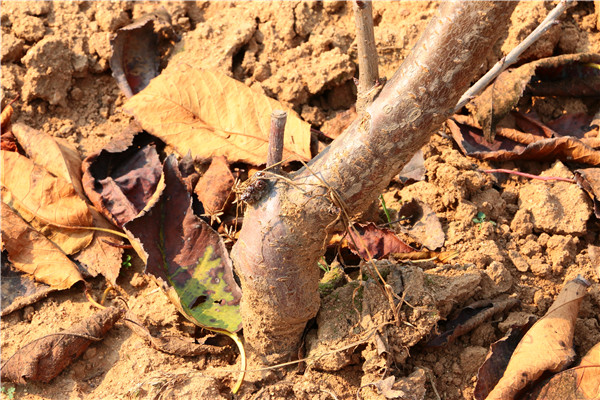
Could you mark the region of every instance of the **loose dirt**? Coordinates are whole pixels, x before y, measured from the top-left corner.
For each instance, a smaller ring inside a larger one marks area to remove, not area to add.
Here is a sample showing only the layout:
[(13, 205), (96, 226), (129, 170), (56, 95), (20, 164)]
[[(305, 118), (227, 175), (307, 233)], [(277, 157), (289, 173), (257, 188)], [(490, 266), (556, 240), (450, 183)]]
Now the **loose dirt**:
[[(424, 148), (427, 180), (407, 185), (393, 183), (384, 195), (389, 209), (399, 208), (400, 203), (416, 197), (429, 205), (440, 218), (446, 237), (443, 250), (455, 250), (459, 256), (447, 264), (379, 262), (392, 286), (407, 293), (401, 315), (406, 324), (385, 329), (388, 364), (371, 344), (361, 343), (304, 366), (251, 373), (237, 397), (230, 394), (239, 363), (234, 343), (217, 336), (212, 343), (230, 347), (225, 356), (178, 357), (155, 350), (120, 323), (49, 384), (17, 385), (14, 397), (20, 399), (156, 399), (179, 398), (202, 399), (352, 399), (361, 386), (392, 374), (401, 380), (407, 399), (471, 399), (476, 375), (491, 343), (503, 336), (512, 323), (525, 320), (528, 315), (543, 316), (564, 283), (580, 274), (593, 283), (579, 313), (575, 333), (575, 351), (582, 355), (600, 340), (600, 272), (594, 246), (600, 243), (598, 220), (593, 216), (591, 200), (577, 186), (564, 182), (544, 182), (515, 177), (485, 175), (476, 169), (513, 168), (529, 173), (571, 177), (570, 164), (529, 162), (483, 163), (462, 155), (443, 127)], [(357, 98), (352, 78), (357, 76), (357, 55), (351, 4), (341, 1), (305, 2), (26, 2), (2, 1), (2, 106), (19, 95), (12, 120), (74, 143), (83, 157), (102, 148), (133, 119), (121, 110), (125, 100), (110, 72), (110, 34), (146, 13), (163, 8), (171, 15), (174, 30), (183, 40), (175, 46), (173, 60), (181, 59), (219, 70), (293, 107), (307, 121), (327, 134), (336, 115), (350, 108)], [(78, 285), (2, 318), (2, 362), (28, 342), (66, 328), (95, 312)], [(308, 357), (320, 348), (339, 349), (350, 344), (345, 335), (368, 318), (371, 325), (389, 322), (388, 301), (376, 287), (363, 286), (359, 310), (353, 307), (355, 286), (343, 286), (324, 298), (321, 312), (306, 339)], [(435, 2), (376, 2), (373, 9), (381, 75), (389, 78), (405, 58), (436, 9)], [(178, 313), (154, 282), (144, 277), (141, 262), (134, 258), (132, 267), (123, 268), (118, 283), (128, 295), (128, 305), (154, 333), (194, 336), (194, 326)], [(600, 52), (600, 12), (592, 2), (580, 2), (523, 57), (527, 60), (575, 52)], [(462, 306), (476, 300), (511, 296), (522, 301), (518, 307), (485, 323), (444, 348), (433, 349), (422, 346), (438, 322)], [(480, 75), (535, 28), (555, 3), (525, 1), (517, 7), (508, 36), (495, 45), (493, 57), (481, 60)], [(539, 99), (533, 106), (544, 121), (568, 112), (598, 112), (598, 101)], [(372, 386), (360, 390), (364, 399), (384, 398)], [(103, 279), (91, 279), (93, 289), (98, 296), (105, 288)], [(485, 222), (472, 222), (478, 213), (485, 213)]]

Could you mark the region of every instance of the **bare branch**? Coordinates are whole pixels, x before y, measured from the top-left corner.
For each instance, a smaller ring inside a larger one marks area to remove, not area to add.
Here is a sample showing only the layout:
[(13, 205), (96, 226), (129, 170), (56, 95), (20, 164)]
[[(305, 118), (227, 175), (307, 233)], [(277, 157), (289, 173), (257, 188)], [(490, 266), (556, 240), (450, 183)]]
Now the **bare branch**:
[(575, 4), (575, 0), (561, 0), (559, 4), (553, 9), (536, 29), (522, 42), (507, 55), (499, 61), (463, 95), (455, 107), (454, 112), (457, 112), (482, 91), (502, 72), (511, 65), (517, 62), (522, 53), (540, 38), (545, 32), (558, 23), (557, 18), (568, 8)]
[(287, 117), (287, 112), (280, 110), (274, 110), (271, 115), (271, 121), (269, 137), (269, 144), (266, 168), (272, 167), (269, 169), (274, 173), (279, 174), (281, 169), (281, 163), (283, 155), (284, 141), (284, 134)]
[(361, 115), (365, 108), (372, 100), (374, 96), (368, 96), (379, 85), (378, 56), (374, 36), (372, 9), (372, 2), (356, 0), (352, 2), (355, 16), (356, 36), (357, 42), (359, 71), (357, 107), (358, 114)]

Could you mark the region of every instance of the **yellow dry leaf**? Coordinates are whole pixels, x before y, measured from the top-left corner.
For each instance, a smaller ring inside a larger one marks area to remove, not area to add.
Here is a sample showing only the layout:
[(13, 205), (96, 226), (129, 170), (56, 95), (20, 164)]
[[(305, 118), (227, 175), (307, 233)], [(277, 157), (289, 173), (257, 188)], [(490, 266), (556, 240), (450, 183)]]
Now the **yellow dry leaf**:
[(66, 254), (72, 254), (86, 247), (91, 241), (93, 237), (93, 232), (85, 229), (72, 229), (68, 227), (85, 227), (92, 226), (92, 217), (85, 202), (78, 195), (71, 184), (59, 177), (54, 176), (25, 157), (14, 152), (1, 151), (3, 166), (1, 177), (2, 195), (3, 201), (16, 211), (21, 217), (55, 244)]
[(124, 108), (134, 115), (143, 128), (172, 146), (182, 155), (190, 150), (195, 158), (205, 162), (218, 155), (225, 156), (230, 163), (240, 161), (256, 165), (265, 164), (267, 155), (271, 112), (276, 109), (287, 110), (288, 116), (285, 131), (283, 160), (307, 160), (311, 158), (310, 147), (310, 125), (302, 120), (296, 113), (277, 101), (268, 97), (221, 73), (191, 66), (185, 63), (170, 66), (157, 77), (156, 76), (145, 89), (128, 100)]
[(33, 275), (36, 280), (47, 284), (60, 290), (69, 288), (75, 283), (83, 279), (76, 266), (60, 249), (29, 225), (2, 201), (1, 210), (2, 223), (1, 228), (4, 247), (8, 254), (9, 259), (18, 270)]
[(511, 400), (528, 384), (535, 381), (546, 371), (555, 372), (560, 371), (573, 360), (575, 355), (572, 345), (576, 319), (582, 301), (589, 285), (585, 280), (577, 278), (566, 283), (553, 304), (547, 312), (545, 316), (532, 326), (521, 340), (512, 355), (503, 376), (491, 392), (487, 396), (486, 400)]

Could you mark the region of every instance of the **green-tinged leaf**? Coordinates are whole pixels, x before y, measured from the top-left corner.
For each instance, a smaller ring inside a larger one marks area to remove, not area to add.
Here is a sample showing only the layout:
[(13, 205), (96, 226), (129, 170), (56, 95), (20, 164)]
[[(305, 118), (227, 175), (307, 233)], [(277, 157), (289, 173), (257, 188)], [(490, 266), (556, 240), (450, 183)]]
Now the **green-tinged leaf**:
[(232, 264), (226, 249), (219, 235), (206, 223), (193, 213), (191, 197), (182, 179), (174, 156), (169, 156), (165, 162), (162, 176), (154, 195), (141, 213), (134, 219), (123, 226), (131, 238), (135, 249), (146, 263), (146, 272), (152, 274), (168, 287), (167, 291), (173, 301), (188, 318), (197, 325), (210, 329), (234, 332), (241, 328), (241, 317), (239, 313), (239, 302), (241, 298), (241, 291), (233, 277)]

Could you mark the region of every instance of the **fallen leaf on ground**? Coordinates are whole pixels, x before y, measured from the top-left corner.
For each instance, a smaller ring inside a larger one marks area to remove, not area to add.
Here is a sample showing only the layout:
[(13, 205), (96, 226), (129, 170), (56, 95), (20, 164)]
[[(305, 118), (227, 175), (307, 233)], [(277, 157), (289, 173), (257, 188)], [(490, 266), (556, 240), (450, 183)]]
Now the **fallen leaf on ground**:
[(392, 389), (396, 379), (393, 375), (375, 382), (371, 383), (362, 386), (359, 390), (366, 386), (374, 386), (380, 394), (384, 396), (387, 399), (396, 399), (405, 396), (406, 394), (404, 391)]
[[(542, 76), (547, 80), (554, 80), (568, 77), (558, 76), (572, 67), (578, 66), (586, 69), (586, 75), (573, 77), (592, 90), (592, 94), (599, 95), (600, 87), (600, 75), (594, 67), (584, 67), (589, 63), (600, 63), (600, 54), (592, 53), (586, 54), (570, 54), (547, 58), (528, 63), (516, 68), (507, 70), (500, 74), (493, 84), (488, 87), (482, 94), (470, 102), (467, 106), (483, 129), (483, 136), (489, 143), (494, 140), (496, 129), (496, 124), (516, 106), (528, 85), (534, 79), (533, 83), (537, 84)], [(576, 95), (581, 95), (581, 92)]]
[(234, 195), (232, 191), (235, 179), (229, 168), (226, 157), (218, 156), (213, 159), (209, 168), (199, 180), (194, 190), (202, 204), (206, 213), (212, 218), (226, 212), (233, 200)]
[(3, 317), (11, 313), (34, 303), (44, 298), (50, 293), (57, 290), (48, 285), (37, 282), (29, 275), (19, 271), (10, 266), (10, 262), (2, 256), (2, 273), (0, 281), (1, 287), (0, 293), (1, 297), (0, 305), (1, 309), (0, 316)]
[(122, 310), (110, 306), (75, 325), (70, 330), (59, 333), (50, 334), (29, 343), (20, 349), (8, 359), (1, 369), (1, 379), (16, 383), (25, 384), (32, 381), (48, 383), (85, 351), (92, 342), (100, 341), (108, 331), (121, 316)]
[(176, 336), (153, 336), (150, 332), (137, 317), (129, 311), (124, 318), (124, 324), (136, 334), (149, 342), (154, 349), (170, 354), (188, 357), (196, 356), (205, 354), (216, 355), (220, 355), (227, 351), (227, 347), (214, 346), (205, 343), (210, 336), (206, 336), (199, 340), (194, 341), (193, 339)]
[(373, 223), (367, 224), (354, 224), (348, 231), (349, 238), (347, 240), (350, 250), (365, 260), (382, 258), (392, 253), (408, 253), (416, 251), (400, 239), (392, 230), (379, 228)]
[(103, 149), (99, 152), (88, 156), (83, 163), (83, 184), (85, 192), (92, 203), (108, 220), (120, 227), (126, 222), (131, 220), (143, 209), (155, 190), (161, 175), (162, 168), (157, 151), (157, 146), (162, 147), (161, 143), (155, 144), (156, 138), (142, 132), (138, 124), (132, 124), (117, 138), (112, 141)]
[(159, 38), (154, 29), (155, 20), (160, 19), (170, 25), (170, 16), (166, 12), (145, 15), (134, 22), (122, 28), (118, 29), (110, 41), (112, 52), (110, 63), (113, 76), (121, 90), (128, 98), (144, 89), (154, 77), (158, 76), (160, 67)]
[[(124, 243), (122, 238), (107, 232), (95, 231), (93, 240), (88, 246), (73, 256), (80, 264), (90, 276), (96, 277), (99, 273), (104, 277), (115, 286), (122, 264), (123, 247), (119, 247)], [(114, 226), (110, 223), (100, 214), (95, 209), (90, 208), (95, 227), (110, 229), (114, 229)]]
[(534, 389), (528, 398), (532, 400), (562, 400), (567, 399), (590, 400), (598, 400), (600, 397), (600, 343), (595, 346), (582, 358), (581, 362), (578, 366), (554, 375), (549, 381)]
[(51, 136), (21, 123), (13, 124), (13, 133), (28, 157), (37, 165), (43, 168), (52, 174), (63, 179), (72, 184), (76, 192), (85, 200), (85, 196), (81, 182), (82, 175), (81, 170), (82, 161), (76, 148), (75, 148), (65, 140)]
[(483, 160), (503, 161), (514, 160), (554, 161), (557, 159), (570, 162), (579, 162), (592, 165), (600, 165), (600, 150), (595, 150), (582, 142), (578, 139), (570, 137), (550, 138), (535, 141), (527, 146), (512, 140), (497, 136), (491, 144), (484, 139), (481, 129), (449, 119), (447, 124), (455, 141), (464, 154)]
[(56, 289), (60, 290), (69, 288), (75, 283), (83, 279), (76, 265), (53, 243), (28, 224), (9, 206), (2, 202), (1, 207), (2, 222), (1, 226), (3, 247), (7, 251), (9, 261), (13, 263), (14, 267), (33, 276), (37, 281), (45, 283)]
[(181, 177), (175, 156), (171, 155), (166, 159), (161, 180), (155, 193), (144, 210), (133, 220), (125, 224), (124, 228), (130, 237), (133, 247), (146, 264), (146, 271), (159, 279), (170, 298), (183, 314), (196, 324), (206, 328), (235, 332), (241, 328), (241, 317), (239, 311), (241, 291), (233, 277), (232, 264), (227, 251), (218, 233), (193, 212), (191, 198)]
[(427, 344), (428, 347), (441, 347), (453, 342), (457, 338), (471, 331), (495, 315), (503, 312), (519, 304), (519, 300), (514, 298), (494, 301), (486, 300), (478, 301), (462, 309), (457, 317), (446, 323), (445, 331), (430, 340)]
[(423, 181), (425, 178), (426, 169), (424, 163), (424, 158), (422, 149), (419, 149), (413, 156), (409, 162), (404, 166), (402, 170), (398, 176), (398, 178), (402, 184), (407, 184), (418, 181)]
[(590, 168), (586, 169), (579, 169), (574, 172), (575, 179), (578, 185), (589, 195), (593, 202), (594, 206), (594, 212), (596, 217), (600, 219), (600, 168)]
[(474, 400), (484, 400), (501, 378), (506, 368), (515, 349), (523, 337), (536, 321), (535, 317), (531, 316), (525, 324), (518, 326), (512, 326), (508, 331), (503, 338), (491, 344), (485, 360), (478, 370), (477, 381), (474, 391)]
[(29, 159), (17, 153), (5, 151), (1, 151), (3, 164), (1, 183), (3, 201), (10, 206), (27, 222), (40, 231), (66, 254), (72, 254), (86, 247), (91, 241), (93, 237), (93, 232), (86, 229), (75, 229), (72, 227), (92, 227), (92, 218), (86, 203), (78, 195), (71, 184), (60, 177), (55, 176), (35, 164)]
[(572, 347), (574, 329), (580, 305), (585, 295), (589, 283), (580, 277), (566, 283), (553, 304), (543, 318), (531, 327), (519, 343), (512, 355), (504, 374), (498, 383), (485, 399), (490, 400), (505, 400), (514, 399), (517, 394), (529, 384), (535, 382), (544, 372), (559, 372), (571, 363), (574, 359), (575, 354)]
[(445, 243), (445, 235), (440, 222), (435, 212), (425, 203), (417, 199), (414, 199), (402, 205), (398, 212), (398, 218), (404, 218), (400, 223), (396, 225), (400, 230), (428, 249), (433, 250), (440, 248)]
[(311, 134), (309, 124), (301, 120), (297, 114), (280, 103), (221, 73), (191, 66), (185, 63), (180, 63), (169, 67), (150, 83), (147, 88), (128, 100), (124, 108), (133, 114), (145, 130), (157, 136), (176, 149), (180, 155), (185, 155), (190, 149), (195, 159), (205, 162), (219, 155), (225, 156), (231, 163), (240, 161), (256, 165), (260, 165), (266, 163), (271, 112), (277, 108), (289, 112), (285, 129), (283, 161), (311, 159), (310, 144)]

